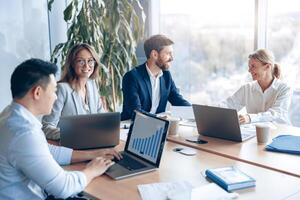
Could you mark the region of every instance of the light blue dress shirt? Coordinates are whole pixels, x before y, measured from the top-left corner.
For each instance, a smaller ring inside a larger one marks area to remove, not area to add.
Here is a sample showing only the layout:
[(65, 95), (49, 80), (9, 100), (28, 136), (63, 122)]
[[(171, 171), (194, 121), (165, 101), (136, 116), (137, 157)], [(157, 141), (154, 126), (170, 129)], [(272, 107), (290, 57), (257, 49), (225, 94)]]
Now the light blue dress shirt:
[(64, 171), (59, 164), (64, 165), (70, 164), (72, 153), (72, 149), (50, 145), (46, 141), (45, 136), (41, 129), (42, 125), (33, 114), (20, 104), (14, 102), (4, 109), (0, 116), (0, 199), (45, 199), (44, 190), (58, 198), (66, 198), (83, 190), (87, 184), (86, 176), (81, 171)]

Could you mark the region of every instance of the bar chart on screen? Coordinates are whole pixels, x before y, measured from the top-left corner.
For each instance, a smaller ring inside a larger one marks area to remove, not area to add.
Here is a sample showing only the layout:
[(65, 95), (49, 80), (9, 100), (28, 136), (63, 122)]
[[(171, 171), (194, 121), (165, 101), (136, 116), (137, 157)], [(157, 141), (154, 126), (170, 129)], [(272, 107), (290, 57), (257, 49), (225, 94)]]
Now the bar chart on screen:
[(135, 138), (133, 139), (132, 148), (133, 149), (141, 154), (147, 155), (148, 156), (155, 159), (158, 152), (161, 139), (163, 132), (163, 128), (158, 129), (160, 130), (156, 130), (156, 132), (151, 135), (152, 136), (141, 138)]
[(158, 159), (159, 152), (162, 151), (167, 131), (168, 127), (168, 123), (164, 120), (157, 118), (153, 117), (149, 117), (145, 115), (137, 115), (128, 136), (129, 138), (127, 146), (127, 151), (128, 151), (138, 156), (151, 162), (156, 163)]

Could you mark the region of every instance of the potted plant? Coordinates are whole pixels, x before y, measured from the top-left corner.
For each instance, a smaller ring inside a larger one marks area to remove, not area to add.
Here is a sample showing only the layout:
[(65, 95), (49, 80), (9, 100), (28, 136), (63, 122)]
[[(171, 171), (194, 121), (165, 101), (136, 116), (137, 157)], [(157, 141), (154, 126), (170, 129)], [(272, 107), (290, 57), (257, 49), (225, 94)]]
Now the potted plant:
[[(68, 50), (74, 45), (78, 43), (84, 42), (92, 45), (101, 57), (102, 66), (100, 72), (100, 77), (98, 81), (100, 95), (105, 98), (109, 110), (116, 110), (116, 108), (122, 101), (121, 83), (122, 77), (131, 67), (137, 64), (136, 51), (137, 42), (143, 37), (144, 31), (145, 16), (139, 0), (71, 0), (64, 11), (64, 20), (68, 23), (67, 38), (66, 42), (57, 44), (51, 55), (51, 60), (56, 63), (61, 59), (61, 64), (64, 63)], [(48, 8), (51, 12), (51, 6), (54, 0), (48, 1)]]

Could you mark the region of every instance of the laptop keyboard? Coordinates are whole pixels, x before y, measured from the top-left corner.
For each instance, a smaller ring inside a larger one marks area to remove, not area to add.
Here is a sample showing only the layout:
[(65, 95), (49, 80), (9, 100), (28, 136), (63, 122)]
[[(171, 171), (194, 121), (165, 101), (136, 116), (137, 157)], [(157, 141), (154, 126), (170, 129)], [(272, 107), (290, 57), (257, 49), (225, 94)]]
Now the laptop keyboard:
[(122, 166), (131, 171), (132, 170), (136, 170), (141, 169), (146, 167), (147, 166), (143, 164), (134, 159), (129, 156), (125, 154), (122, 154), (123, 158), (123, 159), (120, 160), (116, 159), (112, 160), (116, 163), (117, 163)]
[(242, 138), (246, 138), (250, 137), (254, 135), (253, 133), (243, 133), (242, 136)]
[(247, 138), (252, 136), (255, 135), (256, 132), (255, 127), (254, 125), (250, 124), (244, 124), (246, 125), (241, 125), (240, 128), (241, 128), (241, 132), (242, 138)]

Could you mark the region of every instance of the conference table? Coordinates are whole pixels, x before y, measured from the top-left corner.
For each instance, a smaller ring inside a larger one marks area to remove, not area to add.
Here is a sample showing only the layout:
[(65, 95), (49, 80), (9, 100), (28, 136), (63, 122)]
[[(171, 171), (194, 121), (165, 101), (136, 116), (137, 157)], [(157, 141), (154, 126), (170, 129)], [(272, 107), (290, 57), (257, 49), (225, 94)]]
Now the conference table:
[[(256, 138), (256, 137), (250, 139), (243, 142), (235, 142), (227, 140), (215, 138), (210, 137), (200, 136), (200, 139), (207, 141), (209, 143), (203, 144), (197, 144), (190, 142), (186, 141), (186, 138), (193, 136), (199, 136), (198, 132), (196, 127), (180, 126), (178, 132), (177, 136), (168, 136), (168, 141), (187, 146), (197, 149), (220, 156), (228, 158), (246, 163), (257, 166), (269, 169), (290, 175), (297, 177), (300, 177), (300, 156), (298, 155), (266, 151), (265, 148), (266, 144), (258, 144)], [(275, 124), (276, 128), (271, 130), (271, 139), (279, 135), (283, 134), (300, 135), (300, 128), (286, 125)]]
[[(187, 156), (173, 151), (174, 148), (183, 147), (182, 145), (171, 142), (166, 142), (160, 166), (156, 171), (151, 172), (116, 181), (105, 175), (95, 178), (87, 187), (84, 192), (96, 199), (108, 199), (113, 200), (124, 199), (133, 200), (141, 198), (139, 194), (137, 186), (141, 184), (147, 184), (163, 182), (182, 181), (188, 181), (195, 187), (200, 187), (210, 183), (204, 176), (203, 172), (207, 169), (230, 166), (234, 166), (255, 179), (256, 181), (256, 187), (236, 191), (239, 195), (239, 199), (270, 199), (274, 200), (281, 199), (293, 199), (297, 198), (300, 193), (300, 179), (294, 176), (272, 170), (270, 170), (243, 162), (237, 161), (237, 159), (230, 159), (223, 156), (220, 156), (215, 153), (209, 153), (206, 151), (195, 149), (197, 155), (191, 156)], [(80, 163), (65, 167), (68, 170), (78, 170), (84, 168), (85, 163)], [(124, 141), (118, 147), (119, 151), (124, 147)], [(204, 195), (202, 199), (206, 199)]]

